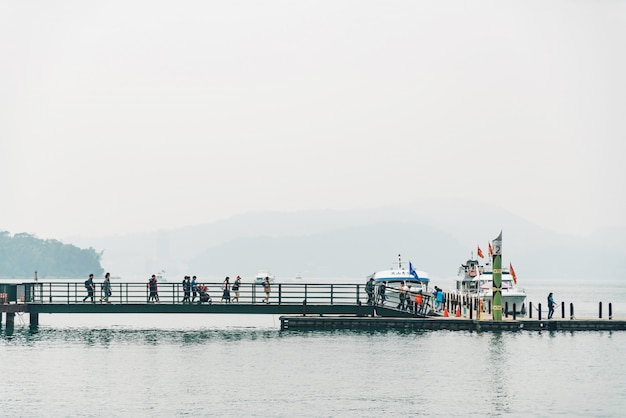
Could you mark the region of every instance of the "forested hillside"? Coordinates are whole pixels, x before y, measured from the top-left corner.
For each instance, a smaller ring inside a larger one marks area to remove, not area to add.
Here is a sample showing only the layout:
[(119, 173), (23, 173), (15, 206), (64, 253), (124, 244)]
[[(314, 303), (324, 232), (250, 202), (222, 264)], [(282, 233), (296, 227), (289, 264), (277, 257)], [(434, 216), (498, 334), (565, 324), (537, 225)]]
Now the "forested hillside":
[(48, 239), (44, 240), (32, 235), (24, 233), (19, 233), (12, 236), (6, 231), (0, 231), (0, 277), (23, 278), (33, 278), (37, 270), (39, 278), (75, 278), (84, 277), (91, 273), (99, 277), (104, 273), (100, 263), (102, 253), (98, 253), (92, 248), (84, 249), (55, 240)]

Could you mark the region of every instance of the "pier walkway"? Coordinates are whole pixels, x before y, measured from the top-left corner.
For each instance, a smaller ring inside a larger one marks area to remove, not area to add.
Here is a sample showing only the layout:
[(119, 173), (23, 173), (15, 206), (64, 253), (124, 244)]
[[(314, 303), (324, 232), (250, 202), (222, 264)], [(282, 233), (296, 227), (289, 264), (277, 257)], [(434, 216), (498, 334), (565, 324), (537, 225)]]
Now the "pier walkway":
[(222, 283), (203, 283), (207, 288), (211, 301), (200, 303), (199, 293), (187, 303), (181, 283), (159, 283), (158, 288), (158, 301), (150, 300), (150, 290), (146, 283), (112, 283), (112, 294), (108, 301), (104, 300), (100, 284), (96, 284), (92, 300), (82, 282), (37, 282), (20, 284), (0, 284), (0, 324), (5, 313), (7, 329), (13, 328), (15, 314), (29, 314), (31, 326), (39, 325), (39, 313), (82, 314), (169, 314), (173, 313), (212, 314), (265, 314), (280, 315), (282, 330), (304, 329), (369, 329), (503, 331), (542, 330), (626, 330), (626, 319), (613, 319), (609, 303), (609, 319), (574, 319), (573, 312), (566, 320), (564, 304), (561, 310), (561, 319), (554, 319), (505, 317), (503, 321), (493, 321), (489, 313), (481, 313), (480, 318), (476, 320), (475, 301), (458, 301), (448, 304), (451, 313), (455, 311), (454, 305), (467, 307), (459, 317), (451, 314), (446, 317), (439, 313), (432, 316), (432, 298), (425, 294), (423, 308), (418, 311), (397, 308), (399, 302), (397, 292), (389, 287), (384, 305), (368, 303), (365, 285), (334, 283), (273, 283), (268, 303), (262, 286), (256, 283), (241, 284), (238, 301), (234, 291), (230, 291), (230, 303), (223, 299)]
[[(360, 284), (324, 283), (272, 283), (269, 301), (265, 301), (266, 295), (262, 285), (255, 283), (245, 283), (241, 285), (238, 299), (235, 291), (230, 290), (230, 301), (223, 299), (222, 283), (198, 283), (206, 287), (211, 301), (200, 302), (200, 294), (190, 295), (190, 300), (186, 303), (182, 283), (158, 283), (157, 301), (150, 297), (150, 290), (146, 283), (111, 283), (112, 295), (105, 301), (101, 287), (98, 282), (92, 299), (82, 282), (39, 282), (5, 286), (15, 286), (8, 289), (9, 304), (0, 304), (0, 312), (7, 313), (7, 325), (17, 311), (30, 314), (30, 325), (37, 325), (39, 313), (88, 314), (121, 313), (126, 314), (179, 313), (249, 314), (300, 315), (332, 315), (373, 316), (375, 307), (368, 303), (368, 296), (365, 291), (365, 286)], [(421, 317), (426, 316), (426, 309), (421, 312), (411, 313), (396, 309), (397, 293), (394, 300), (394, 292), (390, 291), (388, 302), (378, 315), (409, 316)]]

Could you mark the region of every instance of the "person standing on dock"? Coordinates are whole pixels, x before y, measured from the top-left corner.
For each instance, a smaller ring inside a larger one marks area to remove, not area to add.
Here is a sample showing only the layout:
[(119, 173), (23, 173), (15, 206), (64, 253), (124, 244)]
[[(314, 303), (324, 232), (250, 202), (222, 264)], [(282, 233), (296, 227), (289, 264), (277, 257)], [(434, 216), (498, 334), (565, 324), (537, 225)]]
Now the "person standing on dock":
[(554, 293), (550, 292), (547, 298), (548, 306), (548, 319), (552, 319), (553, 313), (554, 313), (554, 309), (556, 304), (553, 298), (553, 294)]
[(368, 296), (367, 303), (368, 305), (373, 304), (374, 300), (374, 278), (370, 277), (365, 286), (365, 289)]
[(437, 311), (439, 311), (443, 310), (445, 301), (445, 297), (442, 289), (441, 288), (437, 288), (436, 301), (437, 307)]
[(191, 301), (192, 303), (194, 302), (196, 297), (197, 297), (197, 287), (196, 278), (195, 274), (192, 278), (191, 283), (191, 287), (192, 297)]
[(221, 302), (224, 301), (227, 303), (231, 303), (230, 290), (231, 286), (229, 280), (231, 279), (227, 276), (224, 281), (222, 286), (223, 292)]
[(241, 282), (241, 277), (239, 276), (237, 276), (233, 284), (232, 289), (235, 293), (235, 295), (233, 299), (233, 302), (235, 302), (235, 300), (239, 303), (240, 288)]
[(85, 287), (87, 290), (87, 296), (83, 299), (83, 303), (89, 298), (91, 298), (91, 302), (95, 304), (94, 297), (94, 291), (93, 274), (90, 274), (88, 280), (85, 281)]
[(109, 298), (111, 295), (111, 291), (110, 274), (108, 271), (105, 275), (105, 277), (104, 281), (102, 285), (102, 289), (103, 295), (100, 300), (101, 302), (104, 301), (107, 303), (111, 303), (109, 302)]
[(265, 279), (263, 285), (264, 291), (266, 296), (264, 300), (265, 304), (269, 304), (270, 293), (271, 291), (271, 287), (269, 279), (269, 277), (265, 277)]

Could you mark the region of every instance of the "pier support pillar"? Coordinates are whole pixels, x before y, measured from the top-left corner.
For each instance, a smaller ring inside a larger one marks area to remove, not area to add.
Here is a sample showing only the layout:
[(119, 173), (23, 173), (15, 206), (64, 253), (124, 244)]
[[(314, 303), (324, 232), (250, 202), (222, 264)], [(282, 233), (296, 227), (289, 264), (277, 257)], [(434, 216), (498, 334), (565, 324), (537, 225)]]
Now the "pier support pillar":
[(12, 328), (14, 327), (14, 323), (15, 313), (11, 312), (7, 312), (6, 315), (6, 327), (8, 328)]
[(33, 326), (38, 326), (39, 324), (39, 314), (37, 313), (30, 313), (30, 325)]

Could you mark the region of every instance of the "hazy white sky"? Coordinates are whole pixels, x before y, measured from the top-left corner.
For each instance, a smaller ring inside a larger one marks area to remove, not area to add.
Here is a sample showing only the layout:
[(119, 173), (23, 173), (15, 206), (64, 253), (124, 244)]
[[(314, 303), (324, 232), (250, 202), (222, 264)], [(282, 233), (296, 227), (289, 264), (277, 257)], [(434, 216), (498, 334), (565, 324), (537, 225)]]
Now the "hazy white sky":
[(345, 209), (414, 204), (441, 197), (469, 197), (502, 207), (536, 223), (558, 231), (584, 234), (604, 226), (626, 226), (626, 1), (364, 1), (12, 1), (0, 0), (0, 229), (59, 239), (75, 235), (107, 235), (204, 223), (255, 210)]

